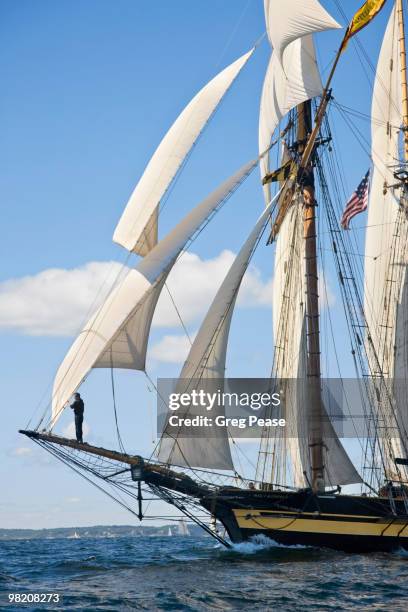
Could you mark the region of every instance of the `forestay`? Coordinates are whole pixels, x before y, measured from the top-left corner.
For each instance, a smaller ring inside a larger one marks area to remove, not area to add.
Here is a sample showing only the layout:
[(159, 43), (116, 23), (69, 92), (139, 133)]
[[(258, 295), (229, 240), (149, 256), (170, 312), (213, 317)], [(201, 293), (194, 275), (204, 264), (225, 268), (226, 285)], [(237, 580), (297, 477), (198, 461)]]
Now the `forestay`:
[(157, 244), (158, 234), (158, 206), (197, 139), (224, 96), (253, 53), (253, 48), (226, 68), (215, 77), (202, 89), (196, 95), (185, 108), (173, 124), (162, 140), (149, 162), (142, 176), (132, 194), (114, 232), (113, 240), (128, 250), (144, 256)]
[(52, 402), (52, 424), (55, 425), (65, 405), (91, 369), (95, 367), (117, 367), (143, 370), (145, 366), (146, 350), (150, 327), (155, 307), (162, 288), (167, 277), (177, 258), (187, 242), (213, 212), (235, 189), (257, 164), (258, 159), (248, 163), (197, 206), (141, 261), (135, 269), (130, 270), (122, 282), (110, 294), (104, 303), (86, 325), (69, 350), (57, 373), (54, 383)]
[[(270, 217), (273, 202), (271, 202), (260, 217), (234, 261), (216, 295), (195, 339), (181, 372), (176, 392), (182, 393), (194, 388), (195, 383), (199, 383), (199, 388), (209, 392), (223, 391), (223, 382), (225, 371), (226, 355), (231, 321), (239, 288), (255, 247)], [(199, 438), (191, 437), (180, 429), (180, 434), (176, 440), (165, 431), (160, 444), (158, 455), (160, 460), (177, 465), (217, 469), (234, 469), (228, 439), (228, 433), (226, 429), (216, 437)], [(225, 414), (225, 409), (221, 406), (213, 409), (211, 416), (215, 418), (218, 414)]]

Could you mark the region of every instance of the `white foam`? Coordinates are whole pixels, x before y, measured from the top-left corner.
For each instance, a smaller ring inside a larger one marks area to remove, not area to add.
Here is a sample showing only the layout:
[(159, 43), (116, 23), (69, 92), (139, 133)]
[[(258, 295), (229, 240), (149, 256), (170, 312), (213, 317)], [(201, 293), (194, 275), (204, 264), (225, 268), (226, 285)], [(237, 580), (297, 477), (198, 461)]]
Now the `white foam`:
[(261, 534), (256, 534), (258, 535), (253, 536), (247, 541), (232, 545), (233, 550), (242, 554), (254, 554), (260, 551), (269, 549), (274, 548), (308, 548), (307, 546), (299, 545), (287, 546), (279, 543)]
[(397, 549), (392, 553), (400, 557), (404, 558), (408, 558), (408, 550), (405, 549), (401, 547)]

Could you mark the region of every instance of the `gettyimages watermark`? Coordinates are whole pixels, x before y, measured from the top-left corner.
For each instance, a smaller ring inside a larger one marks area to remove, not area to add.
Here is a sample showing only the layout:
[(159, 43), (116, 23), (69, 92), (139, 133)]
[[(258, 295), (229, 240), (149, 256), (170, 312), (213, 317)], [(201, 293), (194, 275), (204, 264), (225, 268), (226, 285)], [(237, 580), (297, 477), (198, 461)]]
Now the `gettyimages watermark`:
[[(257, 391), (247, 392), (224, 392), (219, 388), (215, 391), (210, 391), (203, 389), (192, 389), (191, 391), (175, 392), (170, 393), (168, 400), (168, 409), (175, 414), (168, 414), (167, 425), (172, 428), (233, 428), (246, 429), (254, 426), (265, 427), (285, 427), (287, 421), (277, 414), (272, 417), (273, 408), (278, 408), (281, 403), (280, 392), (261, 392)], [(269, 409), (270, 417), (261, 417), (256, 413), (267, 408)], [(249, 409), (254, 413), (243, 416), (241, 414), (241, 409)], [(232, 406), (238, 415), (230, 414)]]
[(265, 435), (292, 438), (308, 437), (312, 434), (343, 438), (368, 438), (386, 435), (395, 424), (403, 431), (408, 431), (407, 401), (408, 395), (408, 385), (405, 380), (319, 379), (239, 379), (235, 378), (221, 379), (166, 379), (160, 378), (157, 387), (157, 427), (159, 435), (165, 433), (172, 437), (196, 438), (223, 437), (227, 434), (235, 438), (260, 438)]

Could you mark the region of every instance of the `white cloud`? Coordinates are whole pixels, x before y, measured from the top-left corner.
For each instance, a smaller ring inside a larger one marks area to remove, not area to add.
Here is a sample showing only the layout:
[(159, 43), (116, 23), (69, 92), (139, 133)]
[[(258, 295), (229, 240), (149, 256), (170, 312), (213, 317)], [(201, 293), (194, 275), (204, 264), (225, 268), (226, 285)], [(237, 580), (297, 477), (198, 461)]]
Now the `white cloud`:
[(103, 300), (115, 280), (124, 270), (118, 262), (91, 262), (79, 268), (70, 270), (62, 269), (47, 269), (35, 275), (7, 281), (0, 283), (0, 328), (13, 330), (30, 335), (66, 336), (75, 334), (85, 322), (86, 318)]
[[(116, 262), (90, 262), (76, 269), (47, 269), (35, 275), (7, 281), (0, 283), (0, 329), (10, 330), (29, 335), (70, 336), (78, 332), (92, 312), (102, 303), (115, 280), (125, 273), (126, 269)], [(234, 258), (234, 253), (226, 249), (215, 258), (205, 260), (193, 253), (184, 253), (169, 277), (168, 286), (186, 325), (196, 322), (203, 317)], [(258, 269), (251, 266), (245, 275), (237, 305), (244, 307), (270, 306), (271, 302), (271, 280), (264, 281)], [(180, 327), (180, 321), (166, 289), (163, 290), (152, 325), (159, 327)]]
[[(224, 250), (216, 258), (204, 260), (194, 253), (184, 253), (170, 275), (167, 284), (185, 324), (189, 324), (199, 321), (208, 309), (216, 293), (235, 257), (234, 253), (228, 250)], [(271, 305), (272, 295), (272, 280), (264, 282), (258, 269), (251, 265), (243, 280), (238, 299), (238, 306), (251, 307)], [(164, 290), (159, 302), (153, 322), (155, 326), (167, 327), (180, 326), (180, 322), (176, 311), (166, 290)]]
[(191, 346), (188, 337), (179, 335), (165, 335), (161, 340), (153, 345), (149, 351), (149, 355), (151, 359), (167, 363), (183, 363), (187, 356)]
[(43, 453), (45, 452), (36, 445), (32, 447), (20, 446), (8, 449), (4, 452), (8, 455), (7, 456), (15, 458), (16, 460), (21, 461), (26, 465), (44, 467), (48, 467), (52, 465), (53, 461), (51, 457), (48, 453)]
[(18, 448), (13, 449), (11, 453), (12, 456), (21, 457), (25, 457), (31, 454), (33, 449), (28, 447), (16, 447)]
[(80, 498), (76, 497), (69, 497), (64, 500), (68, 503), (74, 503), (72, 504), (79, 503), (81, 501)]
[(255, 307), (262, 306), (270, 308), (272, 307), (272, 277), (265, 282), (263, 280), (260, 271), (254, 266), (250, 266), (243, 280), (237, 302), (239, 306), (248, 307)]
[(332, 307), (336, 302), (336, 297), (330, 285), (328, 278), (324, 276), (322, 270), (320, 270), (319, 273), (318, 289), (320, 298), (320, 308), (324, 309)]

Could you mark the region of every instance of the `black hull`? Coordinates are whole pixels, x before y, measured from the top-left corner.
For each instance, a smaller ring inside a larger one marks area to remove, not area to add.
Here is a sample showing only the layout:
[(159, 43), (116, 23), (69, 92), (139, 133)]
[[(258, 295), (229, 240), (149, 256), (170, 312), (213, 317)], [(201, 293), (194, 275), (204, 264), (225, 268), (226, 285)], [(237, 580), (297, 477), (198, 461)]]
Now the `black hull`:
[(281, 545), (288, 546), (301, 546), (327, 548), (344, 552), (351, 553), (391, 552), (403, 549), (408, 551), (408, 539), (375, 537), (355, 535), (321, 534), (312, 534), (301, 532), (286, 533), (273, 530), (255, 530), (245, 530), (242, 541), (247, 541), (257, 536), (265, 537)]
[(363, 497), (347, 495), (316, 495), (308, 491), (288, 493), (279, 491), (273, 492), (243, 491), (227, 489), (220, 491), (216, 499), (200, 501), (206, 509), (214, 512), (218, 519), (225, 527), (233, 542), (243, 542), (260, 535), (275, 541), (280, 544), (292, 546), (298, 545), (324, 547), (347, 552), (360, 552), (391, 551), (402, 548), (408, 550), (408, 517), (402, 500), (395, 500), (395, 514), (392, 510), (388, 498)]

